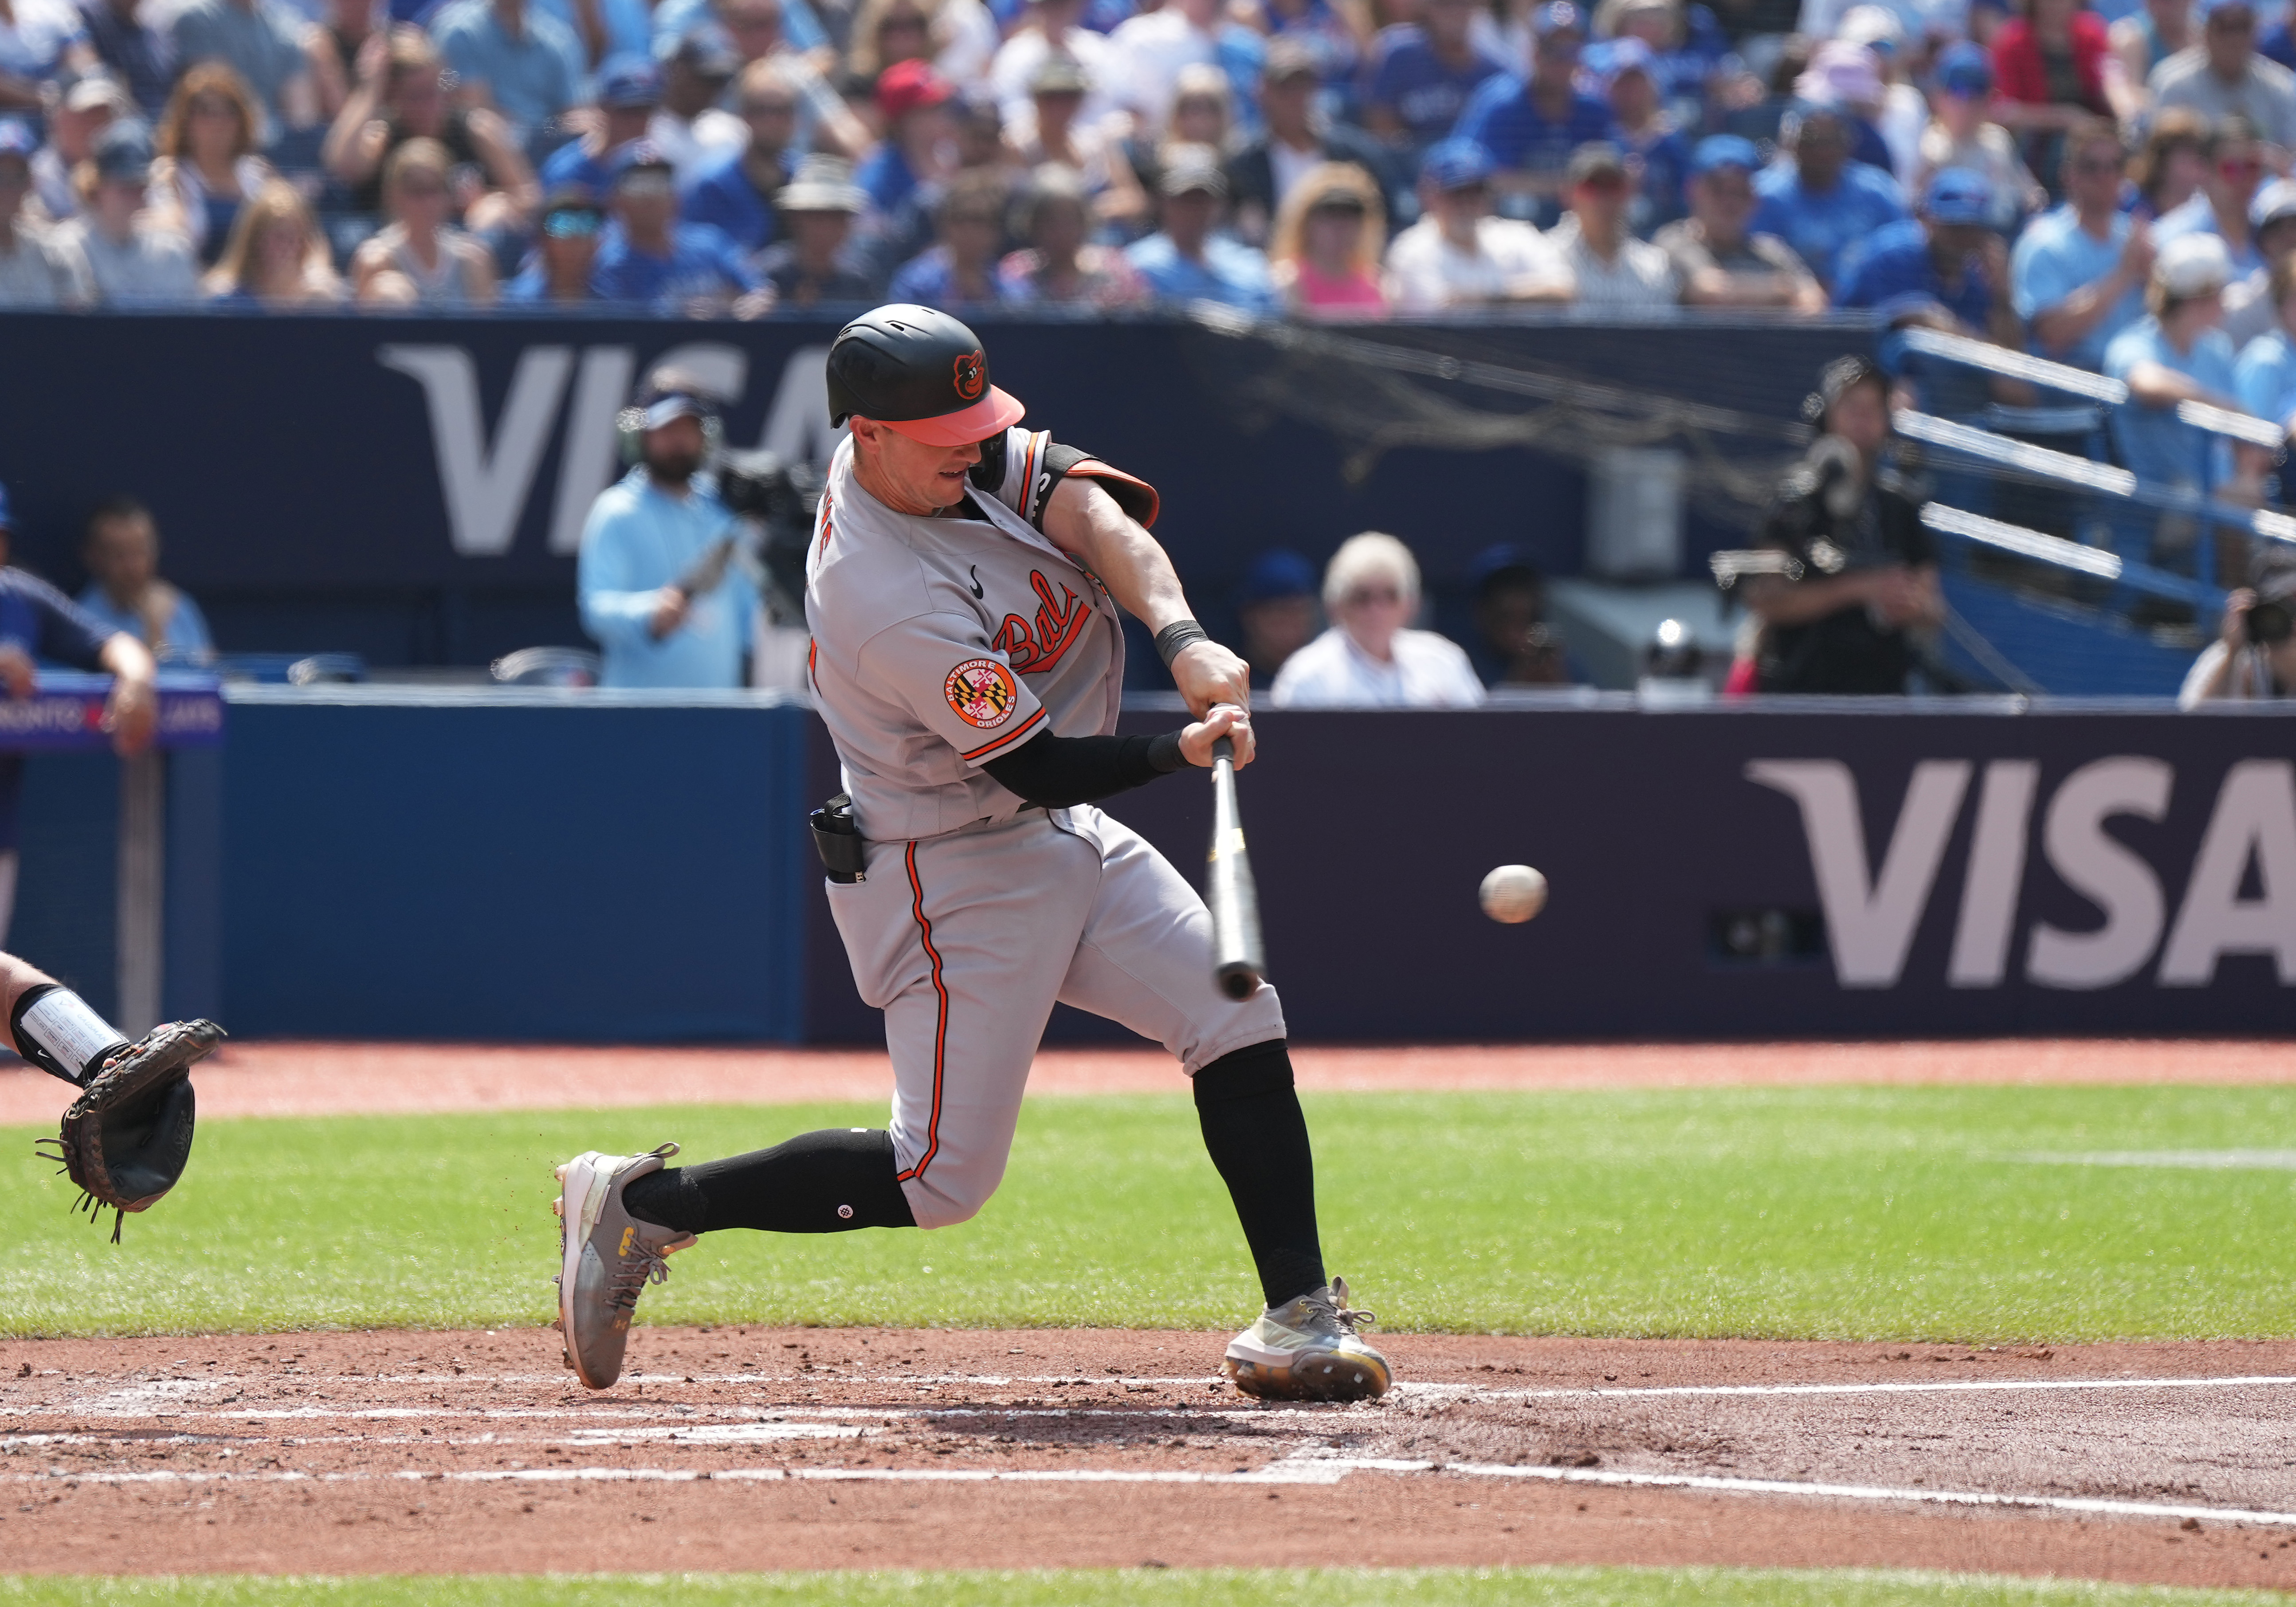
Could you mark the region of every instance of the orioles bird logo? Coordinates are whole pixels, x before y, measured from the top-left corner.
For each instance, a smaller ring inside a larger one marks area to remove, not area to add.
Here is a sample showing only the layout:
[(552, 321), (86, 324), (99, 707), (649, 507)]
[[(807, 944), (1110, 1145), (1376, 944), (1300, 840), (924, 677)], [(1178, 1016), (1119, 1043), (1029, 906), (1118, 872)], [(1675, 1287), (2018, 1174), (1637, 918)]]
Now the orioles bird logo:
[(985, 388), (985, 354), (980, 348), (955, 357), (954, 367), (955, 390), (961, 398), (969, 402), (980, 398)]

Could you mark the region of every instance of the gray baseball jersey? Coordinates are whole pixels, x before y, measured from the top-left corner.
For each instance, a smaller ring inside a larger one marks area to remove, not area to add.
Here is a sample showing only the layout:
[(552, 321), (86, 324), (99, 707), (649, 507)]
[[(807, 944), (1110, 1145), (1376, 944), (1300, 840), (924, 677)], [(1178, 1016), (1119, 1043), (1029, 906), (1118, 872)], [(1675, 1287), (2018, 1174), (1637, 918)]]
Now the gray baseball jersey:
[(824, 884), (863, 999), (884, 1011), (896, 1083), (890, 1127), (904, 1189), (920, 1226), (948, 1226), (974, 1215), (1000, 1183), (1032, 1057), (1056, 999), (1119, 1021), (1166, 1045), (1190, 1074), (1227, 1053), (1285, 1035), (1280, 1003), (1270, 987), (1233, 1002), (1213, 985), (1210, 920), (1198, 894), (1145, 840), (1095, 808), (1031, 808), (980, 767), (1046, 730), (1068, 737), (1112, 733), (1120, 707), (1123, 650), (1116, 608), (1103, 586), (1037, 528), (1053, 482), (1040, 471), (1048, 438), (1015, 428), (1006, 437), (1004, 477), (992, 495), (974, 491), (955, 517), (921, 517), (892, 512), (857, 483), (849, 439), (834, 454), (808, 557), (808, 612), (816, 702), (835, 743), (867, 853), (864, 881)]

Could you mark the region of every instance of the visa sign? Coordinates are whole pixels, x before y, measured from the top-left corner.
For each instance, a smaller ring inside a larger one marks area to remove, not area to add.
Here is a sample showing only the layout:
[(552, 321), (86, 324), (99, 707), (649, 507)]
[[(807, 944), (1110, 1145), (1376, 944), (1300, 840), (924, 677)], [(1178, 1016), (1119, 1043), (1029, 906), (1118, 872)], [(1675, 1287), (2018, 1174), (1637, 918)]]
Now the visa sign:
[[(1791, 798), (1799, 808), (1839, 984), (1849, 988), (1894, 988), (1937, 886), (1948, 844), (1964, 816), (1972, 821), (1946, 980), (1955, 988), (1999, 988), (2015, 965), (2024, 981), (2054, 990), (2108, 988), (2147, 972), (2160, 988), (2207, 988), (2225, 955), (2271, 955), (2281, 986), (2296, 986), (2296, 766), (2287, 759), (2240, 759), (2224, 774), (2173, 916), (2155, 868), (2106, 830), (2115, 817), (2162, 821), (2177, 783), (2173, 765), (2158, 758), (2115, 756), (2080, 765), (2041, 799), (2038, 760), (1927, 759), (1917, 763), (1878, 862), (1869, 854), (1855, 775), (1840, 759), (1755, 759), (1744, 767), (1746, 779)], [(2102, 914), (2094, 929), (2070, 930), (2037, 919), (2019, 939), (2018, 907), (2030, 855), (2037, 848), (2049, 871)]]

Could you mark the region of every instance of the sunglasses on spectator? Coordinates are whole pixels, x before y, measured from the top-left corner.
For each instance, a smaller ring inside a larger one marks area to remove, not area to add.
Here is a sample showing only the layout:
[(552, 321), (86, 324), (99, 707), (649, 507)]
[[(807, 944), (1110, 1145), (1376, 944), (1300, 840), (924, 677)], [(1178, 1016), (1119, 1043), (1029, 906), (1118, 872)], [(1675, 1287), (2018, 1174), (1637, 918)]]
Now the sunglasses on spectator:
[(796, 111), (794, 102), (775, 101), (752, 102), (743, 105), (741, 114), (745, 118), (782, 117), (794, 117)]
[(403, 198), (418, 199), (437, 199), (447, 193), (445, 184), (437, 179), (403, 179), (398, 186), (398, 192)]
[(585, 209), (567, 209), (550, 213), (544, 220), (543, 232), (546, 236), (555, 239), (587, 238), (595, 235), (603, 226), (603, 217), (598, 212)]
[(928, 27), (927, 20), (920, 16), (894, 15), (887, 17), (881, 21), (878, 31), (881, 37), (886, 33), (898, 32), (924, 32)]
[(1350, 590), (1342, 595), (1341, 602), (1345, 606), (1357, 607), (1378, 605), (1392, 606), (1401, 603), (1401, 594), (1396, 589), (1390, 587), (1374, 589), (1365, 588)]
[(202, 96), (194, 98), (190, 104), (189, 110), (192, 115), (204, 117), (237, 116), (237, 108), (227, 100)]
[(2119, 175), (2121, 171), (2124, 163), (2117, 157), (2098, 156), (2077, 159), (2073, 164), (2073, 171), (2087, 176)]
[(2209, 30), (2233, 33), (2250, 32), (2255, 28), (2256, 20), (2251, 13), (2224, 12), (2210, 17), (2206, 25)]
[(1620, 193), (1628, 188), (1625, 176), (1612, 173), (1597, 173), (1578, 180), (1578, 187), (1599, 194)]
[(1359, 198), (1348, 195), (1332, 195), (1317, 200), (1308, 208), (1309, 215), (1344, 215), (1358, 220), (1365, 216), (1366, 209)]
[(670, 174), (660, 172), (644, 172), (624, 178), (618, 186), (619, 193), (643, 198), (664, 198), (675, 194), (675, 181)]

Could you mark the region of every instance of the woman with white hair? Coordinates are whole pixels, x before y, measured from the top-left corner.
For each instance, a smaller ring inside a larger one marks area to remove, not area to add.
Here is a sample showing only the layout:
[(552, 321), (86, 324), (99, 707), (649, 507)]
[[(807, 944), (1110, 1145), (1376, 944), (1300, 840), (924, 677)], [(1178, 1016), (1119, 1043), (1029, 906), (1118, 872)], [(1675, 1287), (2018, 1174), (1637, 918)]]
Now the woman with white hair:
[(1270, 698), (1275, 707), (1458, 707), (1482, 701), (1484, 691), (1464, 650), (1437, 633), (1406, 627), (1418, 611), (1421, 595), (1419, 568), (1406, 544), (1385, 533), (1365, 531), (1342, 543), (1325, 570), (1322, 599), (1332, 627), (1286, 661), (1274, 682)]

